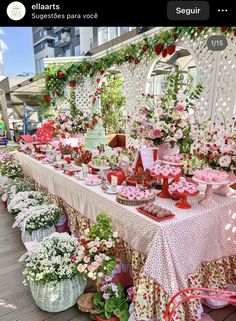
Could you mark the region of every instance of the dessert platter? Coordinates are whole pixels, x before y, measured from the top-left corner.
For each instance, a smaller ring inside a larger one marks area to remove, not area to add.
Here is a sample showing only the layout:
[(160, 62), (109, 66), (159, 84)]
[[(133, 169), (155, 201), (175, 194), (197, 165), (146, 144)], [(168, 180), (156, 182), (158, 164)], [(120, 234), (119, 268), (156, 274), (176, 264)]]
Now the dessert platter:
[(196, 170), (192, 179), (196, 182), (202, 184), (206, 185), (205, 195), (203, 199), (199, 200), (199, 204), (206, 206), (212, 206), (216, 205), (216, 203), (213, 198), (213, 186), (216, 185), (227, 185), (229, 182), (229, 177), (227, 173), (222, 171), (211, 169), (203, 169), (201, 170)]
[(161, 221), (169, 219), (174, 217), (175, 216), (171, 211), (161, 207), (152, 203), (148, 203), (150, 204), (143, 204), (139, 207), (136, 208), (138, 212), (145, 215), (146, 216), (155, 220), (156, 221)]
[(182, 166), (182, 163), (184, 159), (184, 156), (181, 154), (176, 154), (172, 155), (167, 155), (163, 156), (163, 160), (161, 162), (168, 165), (175, 166)]
[(153, 202), (154, 201), (156, 196), (153, 191), (142, 188), (131, 186), (123, 186), (120, 190), (118, 194), (116, 199), (118, 203), (125, 205), (132, 206), (137, 206), (142, 204), (145, 203)]
[(171, 183), (168, 189), (174, 194), (172, 195), (176, 195), (180, 196), (180, 201), (175, 204), (177, 208), (186, 209), (191, 208), (191, 206), (187, 201), (187, 197), (192, 196), (197, 196), (199, 193), (199, 186), (193, 183), (181, 180), (180, 181)]
[(63, 166), (64, 172), (64, 173), (70, 176), (72, 176), (76, 173), (80, 172), (81, 170), (82, 169), (77, 166), (73, 164), (67, 164), (69, 165), (65, 165)]
[(91, 186), (96, 186), (101, 184), (102, 183), (102, 179), (99, 178), (95, 175), (90, 175), (84, 179), (85, 184)]
[(167, 165), (156, 165), (155, 167), (151, 169), (151, 173), (152, 177), (160, 179), (163, 179), (162, 190), (158, 195), (159, 197), (164, 198), (171, 198), (171, 196), (168, 190), (169, 184), (168, 179), (172, 178), (173, 179), (179, 179), (182, 173), (181, 169), (179, 167)]

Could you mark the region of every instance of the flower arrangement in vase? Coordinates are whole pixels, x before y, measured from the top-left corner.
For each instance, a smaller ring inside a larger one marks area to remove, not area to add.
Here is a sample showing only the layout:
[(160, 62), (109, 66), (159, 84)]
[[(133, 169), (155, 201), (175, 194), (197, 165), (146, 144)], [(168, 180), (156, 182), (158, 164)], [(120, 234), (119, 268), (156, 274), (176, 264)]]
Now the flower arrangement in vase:
[(112, 227), (111, 220), (106, 214), (102, 212), (97, 216), (96, 221), (98, 221), (89, 228), (85, 230), (83, 235), (78, 239), (80, 245), (78, 253), (72, 258), (77, 266), (77, 271), (80, 276), (94, 280), (101, 278), (105, 275), (111, 274), (114, 269), (116, 265), (115, 250), (118, 234), (112, 231)]
[(46, 203), (46, 199), (43, 195), (42, 193), (35, 191), (23, 191), (25, 192), (20, 192), (14, 195), (10, 201), (8, 205), (8, 212), (14, 215), (16, 215), (21, 211), (24, 209), (29, 208), (33, 206), (40, 205), (44, 203)]
[(138, 108), (136, 110), (134, 114), (127, 118), (131, 122), (130, 127), (130, 133), (131, 137), (139, 141), (141, 145), (152, 146), (158, 146), (164, 143), (169, 143), (172, 147), (177, 144), (180, 148), (180, 152), (189, 152), (192, 142), (193, 142), (192, 129), (200, 123), (200, 117), (194, 105), (197, 98), (198, 99), (202, 91), (202, 87), (199, 83), (194, 89), (192, 85), (192, 80), (189, 76), (185, 88), (181, 87), (182, 80), (180, 72), (178, 71), (167, 73), (166, 77), (167, 83), (166, 93), (158, 95), (142, 94), (143, 97)]
[(110, 320), (114, 320), (127, 321), (129, 317), (129, 310), (128, 297), (120, 283), (116, 284), (112, 282), (112, 278), (110, 276), (106, 276), (100, 286), (99, 290), (93, 294), (93, 302), (95, 306), (96, 321)]

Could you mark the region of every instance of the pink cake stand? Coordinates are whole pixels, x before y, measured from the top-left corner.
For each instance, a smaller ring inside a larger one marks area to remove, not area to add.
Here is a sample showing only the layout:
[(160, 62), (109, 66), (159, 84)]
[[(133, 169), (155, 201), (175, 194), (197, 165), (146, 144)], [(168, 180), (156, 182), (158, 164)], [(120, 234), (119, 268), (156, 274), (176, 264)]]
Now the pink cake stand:
[(230, 182), (228, 180), (224, 182), (219, 183), (215, 182), (208, 182), (198, 179), (194, 177), (193, 176), (193, 181), (206, 185), (205, 196), (205, 197), (197, 202), (200, 204), (208, 207), (213, 206), (215, 206), (217, 203), (214, 201), (213, 196), (213, 186), (218, 185), (226, 185)]
[(235, 195), (236, 194), (236, 190), (233, 189), (229, 186), (231, 185), (235, 183), (236, 183), (236, 174), (235, 176), (233, 170), (231, 170), (231, 172), (229, 174), (229, 183), (227, 184), (222, 185), (214, 190), (213, 192), (220, 195), (227, 196)]

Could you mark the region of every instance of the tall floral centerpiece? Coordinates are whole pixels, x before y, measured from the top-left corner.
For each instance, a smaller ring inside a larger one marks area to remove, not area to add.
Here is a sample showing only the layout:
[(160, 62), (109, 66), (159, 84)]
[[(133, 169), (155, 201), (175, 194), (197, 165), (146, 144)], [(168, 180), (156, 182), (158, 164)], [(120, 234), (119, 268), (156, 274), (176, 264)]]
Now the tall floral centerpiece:
[(118, 235), (117, 232), (113, 232), (112, 229), (111, 218), (104, 213), (100, 213), (95, 220), (98, 221), (89, 228), (85, 230), (83, 235), (79, 239), (80, 246), (77, 255), (72, 258), (77, 266), (77, 271), (80, 276), (94, 280), (100, 279), (104, 277), (104, 275), (110, 275), (116, 266), (115, 249)]
[(189, 153), (193, 139), (192, 130), (200, 124), (200, 117), (194, 103), (199, 97), (202, 91), (202, 87), (200, 83), (194, 88), (192, 84), (192, 80), (189, 76), (184, 87), (181, 85), (182, 79), (180, 72), (178, 71), (167, 73), (166, 77), (167, 85), (165, 93), (158, 95), (142, 94), (142, 98), (140, 102), (140, 106), (136, 109), (135, 113), (128, 118), (130, 122), (130, 136), (140, 142), (140, 145), (153, 146), (161, 146), (163, 143), (168, 144), (172, 147), (179, 146), (180, 152)]

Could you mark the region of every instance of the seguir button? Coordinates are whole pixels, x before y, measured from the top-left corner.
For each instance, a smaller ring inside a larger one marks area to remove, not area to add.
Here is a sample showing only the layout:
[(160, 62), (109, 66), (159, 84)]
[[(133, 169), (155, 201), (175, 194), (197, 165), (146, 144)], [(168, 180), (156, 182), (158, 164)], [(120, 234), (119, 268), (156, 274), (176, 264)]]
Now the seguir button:
[(209, 18), (209, 2), (207, 1), (169, 1), (167, 5), (167, 16), (169, 20), (208, 20)]

